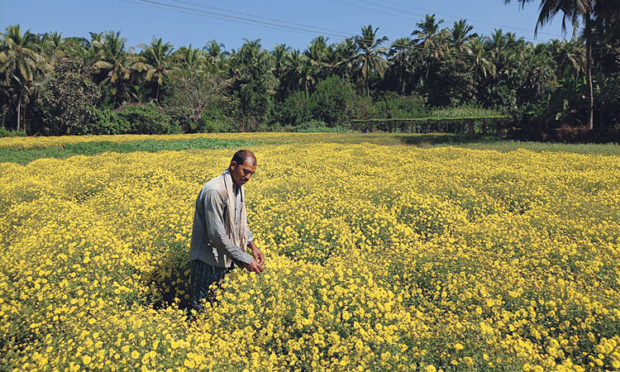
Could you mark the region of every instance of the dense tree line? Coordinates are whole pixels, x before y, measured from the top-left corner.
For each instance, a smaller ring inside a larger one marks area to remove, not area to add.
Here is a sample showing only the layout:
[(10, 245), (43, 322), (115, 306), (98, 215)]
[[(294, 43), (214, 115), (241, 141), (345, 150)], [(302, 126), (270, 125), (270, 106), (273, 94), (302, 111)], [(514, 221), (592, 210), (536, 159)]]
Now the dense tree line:
[(620, 51), (618, 9), (601, 7), (587, 17), (588, 23), (582, 34), (569, 41), (552, 40), (546, 43), (534, 44), (498, 29), (488, 36), (478, 35), (464, 19), (448, 25), (433, 15), (428, 15), (413, 27), (411, 34), (391, 42), (371, 25), (362, 27), (360, 34), (333, 44), (323, 35), (312, 39), (304, 51), (281, 44), (270, 50), (264, 49), (259, 40), (246, 40), (241, 49), (228, 51), (218, 41), (209, 41), (201, 48), (186, 46), (177, 49), (160, 38), (134, 48), (117, 32), (91, 33), (89, 38), (65, 37), (57, 33), (36, 34), (21, 30), (19, 25), (7, 27), (0, 39), (0, 127), (35, 134), (142, 133), (251, 130), (312, 129), (316, 127), (346, 127), (352, 119), (395, 117), (410, 118), (427, 115), (430, 107), (459, 106), (467, 105), (510, 113), (525, 125), (549, 128), (565, 125), (589, 126), (592, 111), (594, 128), (615, 127), (620, 122)]

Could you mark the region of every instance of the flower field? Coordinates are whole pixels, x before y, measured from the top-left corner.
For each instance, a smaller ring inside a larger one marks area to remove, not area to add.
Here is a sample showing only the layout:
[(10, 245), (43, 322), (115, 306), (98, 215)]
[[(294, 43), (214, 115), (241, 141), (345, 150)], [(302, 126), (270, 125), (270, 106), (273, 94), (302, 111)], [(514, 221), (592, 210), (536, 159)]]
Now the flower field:
[[(263, 144), (252, 148), (258, 159), (257, 172), (246, 187), (250, 227), (266, 257), (266, 268), (261, 276), (235, 269), (224, 284), (219, 304), (189, 322), (185, 313), (190, 268), (187, 261), (195, 198), (203, 183), (222, 172), (228, 164), (234, 149), (117, 153), (35, 160), (26, 165), (0, 162), (0, 370), (205, 370), (228, 371), (296, 370), (549, 371), (620, 370), (620, 156), (520, 150), (503, 152), (452, 147), (419, 148), (397, 145), (317, 143), (307, 144)], [(11, 139), (9, 146), (28, 148), (27, 139)]]

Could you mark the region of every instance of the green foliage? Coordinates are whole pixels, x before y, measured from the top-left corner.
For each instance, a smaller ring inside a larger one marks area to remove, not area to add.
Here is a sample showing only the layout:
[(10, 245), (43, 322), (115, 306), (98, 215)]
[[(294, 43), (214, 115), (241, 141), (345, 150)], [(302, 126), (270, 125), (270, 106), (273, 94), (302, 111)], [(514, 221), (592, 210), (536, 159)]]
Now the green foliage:
[(229, 121), (235, 109), (231, 107), (234, 101), (224, 94), (227, 83), (222, 75), (201, 71), (185, 71), (181, 70), (169, 75), (169, 88), (163, 100), (163, 104), (175, 125), (188, 133), (210, 131), (215, 129), (205, 124), (210, 121), (219, 121), (224, 122)]
[(275, 115), (279, 122), (297, 126), (304, 122), (319, 121), (324, 122), (326, 127), (332, 127), (343, 124), (349, 121), (355, 96), (355, 93), (350, 83), (344, 79), (336, 76), (332, 76), (318, 83), (314, 92), (308, 98), (304, 92), (294, 92), (280, 105)]
[(0, 138), (3, 137), (10, 137), (23, 136), (27, 136), (25, 135), (27, 134), (22, 131), (14, 131), (6, 129), (4, 126), (0, 126)]
[(419, 96), (401, 96), (394, 92), (388, 91), (383, 91), (376, 99), (374, 104), (377, 116), (388, 118), (410, 118), (423, 117), (427, 115), (427, 112), (424, 100)]
[[(304, 51), (279, 44), (270, 51), (263, 49), (259, 40), (247, 40), (239, 50), (226, 52), (223, 45), (212, 39), (204, 48), (182, 47), (176, 50), (171, 44), (156, 38), (136, 52), (118, 32), (91, 33), (90, 38), (64, 37), (57, 33), (39, 35), (21, 31), (19, 25), (7, 27), (0, 35), (0, 123), (9, 129), (27, 129), (28, 133), (42, 135), (85, 134), (203, 132), (272, 130), (292, 130), (311, 120), (324, 121), (327, 127), (348, 127), (351, 120), (435, 117), (487, 117), (499, 112), (510, 112), (521, 121), (523, 129), (532, 132), (545, 132), (561, 127), (581, 127), (589, 124), (590, 106), (587, 69), (592, 67), (595, 128), (612, 129), (620, 124), (618, 64), (617, 11), (613, 6), (595, 3), (589, 33), (568, 42), (552, 41), (535, 45), (499, 28), (488, 36), (477, 35), (464, 19), (447, 27), (433, 15), (426, 15), (411, 34), (394, 40), (388, 51), (378, 29), (369, 25), (361, 28), (361, 34), (330, 45), (324, 36), (314, 37)], [(475, 133), (486, 132), (487, 122), (477, 122), (473, 124)], [(594, 48), (592, 64), (586, 64), (588, 47)]]
[(305, 121), (310, 120), (312, 116), (311, 109), (311, 102), (304, 92), (298, 91), (289, 95), (282, 104), (277, 106), (275, 116), (279, 122), (285, 123), (293, 125), (297, 125)]
[(88, 128), (98, 119), (95, 113), (96, 102), (101, 98), (102, 93), (100, 88), (94, 84), (90, 71), (79, 60), (63, 59), (56, 63), (54, 72), (47, 83), (46, 88), (40, 100), (33, 105), (34, 117), (31, 126), (33, 132), (43, 135), (89, 134)]
[(355, 94), (350, 83), (344, 79), (336, 76), (332, 76), (318, 83), (315, 91), (310, 98), (310, 105), (312, 116), (315, 120), (324, 121), (332, 126), (348, 122), (350, 117), (350, 107), (353, 101)]
[(381, 115), (379, 113), (377, 110), (377, 106), (373, 102), (372, 98), (358, 95), (354, 97), (351, 107), (351, 117), (356, 119), (360, 119), (375, 118)]
[(121, 117), (114, 111), (108, 108), (103, 108), (94, 112), (97, 117), (97, 120), (89, 126), (85, 128), (84, 134), (126, 134), (131, 133), (131, 125), (129, 121)]
[(144, 105), (128, 105), (121, 108), (118, 112), (118, 118), (122, 121), (127, 121), (130, 125), (130, 133), (137, 134), (165, 134), (178, 133), (180, 129), (173, 124), (169, 115), (164, 112), (161, 108), (152, 103)]
[(598, 94), (595, 98), (595, 102), (597, 103), (600, 114), (600, 126), (603, 127), (620, 129), (620, 73), (616, 73), (608, 78), (602, 80)]
[(496, 117), (503, 114), (500, 110), (482, 107), (480, 104), (466, 104), (465, 105), (442, 107), (434, 107), (430, 109), (430, 117), (443, 118), (460, 118), (458, 117), (467, 118)]
[(322, 121), (318, 120), (312, 120), (301, 123), (293, 129), (294, 132), (313, 133), (343, 133), (347, 131), (340, 126), (330, 126), (326, 123)]
[(258, 123), (266, 121), (269, 112), (273, 103), (273, 95), (275, 95), (275, 90), (279, 83), (274, 75), (275, 65), (274, 57), (267, 51), (261, 48), (260, 40), (251, 41), (246, 40), (246, 42), (240, 49), (236, 55), (231, 58), (231, 74), (234, 80), (233, 87), (234, 91), (239, 99), (239, 106), (241, 117), (241, 130), (256, 130)]
[(261, 141), (252, 141), (224, 140), (205, 138), (195, 138), (191, 139), (170, 141), (156, 140), (149, 140), (125, 142), (121, 143), (104, 141), (98, 142), (84, 142), (44, 148), (34, 148), (20, 149), (4, 148), (0, 147), (0, 162), (13, 162), (21, 164), (25, 164), (36, 159), (43, 158), (65, 158), (77, 155), (94, 155), (108, 151), (122, 153), (141, 151), (150, 152), (165, 151), (178, 151), (192, 149), (241, 148), (256, 145), (261, 143)]

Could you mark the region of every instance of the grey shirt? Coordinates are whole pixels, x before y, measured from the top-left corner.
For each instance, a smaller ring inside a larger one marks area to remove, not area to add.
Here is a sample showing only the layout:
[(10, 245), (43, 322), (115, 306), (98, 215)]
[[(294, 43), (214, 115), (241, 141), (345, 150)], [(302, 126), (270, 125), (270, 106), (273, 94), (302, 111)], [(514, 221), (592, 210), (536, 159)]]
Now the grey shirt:
[[(224, 177), (218, 176), (207, 182), (201, 190), (196, 200), (192, 237), (190, 248), (190, 260), (199, 260), (216, 267), (230, 267), (232, 262), (242, 265), (252, 263), (253, 257), (246, 253), (245, 249), (234, 244), (225, 231), (225, 221), (228, 215), (228, 195), (224, 181)], [(241, 211), (244, 202), (240, 187), (234, 185), (235, 195), (235, 223), (240, 224)], [(252, 234), (248, 229), (248, 242), (252, 241)]]

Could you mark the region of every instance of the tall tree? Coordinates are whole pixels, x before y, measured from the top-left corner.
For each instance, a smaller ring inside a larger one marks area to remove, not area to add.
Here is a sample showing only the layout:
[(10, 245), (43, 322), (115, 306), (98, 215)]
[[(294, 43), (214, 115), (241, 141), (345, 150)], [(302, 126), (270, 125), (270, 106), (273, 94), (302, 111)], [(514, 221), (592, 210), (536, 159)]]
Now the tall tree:
[(408, 38), (399, 38), (392, 43), (388, 55), (388, 59), (391, 63), (391, 67), (395, 74), (398, 81), (400, 94), (405, 96), (406, 90), (406, 84), (408, 80), (408, 76), (410, 75), (412, 66), (411, 61), (412, 41)]
[(574, 39), (570, 41), (553, 39), (546, 44), (547, 49), (554, 62), (555, 74), (557, 78), (562, 78), (564, 74), (568, 71), (576, 78), (578, 78), (585, 68), (585, 49), (584, 51), (582, 40), (578, 39)]
[(192, 47), (191, 43), (188, 47), (182, 47), (177, 50), (170, 55), (177, 65), (178, 64), (181, 68), (190, 72), (195, 72), (201, 70), (201, 61), (204, 59), (203, 52), (198, 49)]
[(310, 44), (304, 54), (307, 58), (310, 68), (309, 73), (313, 76), (308, 80), (317, 81), (323, 80), (328, 74), (329, 63), (328, 62), (329, 58), (332, 53), (327, 43), (328, 38), (323, 36), (318, 36), (311, 41)]
[(19, 131), (22, 125), (25, 133), (27, 129), (25, 118), (25, 111), (32, 98), (45, 75), (53, 70), (52, 67), (40, 53), (36, 45), (37, 37), (28, 30), (22, 34), (20, 26), (7, 26), (5, 33), (0, 33), (2, 37), (0, 41), (0, 77), (2, 84), (6, 86), (5, 90), (12, 95), (11, 100), (15, 102), (15, 107), (17, 116), (16, 125), (16, 129)]
[(343, 77), (350, 78), (353, 72), (353, 62), (357, 53), (357, 48), (354, 37), (348, 37), (334, 46), (334, 64), (335, 70), (338, 75)]
[[(586, 73), (588, 89), (589, 107), (589, 111), (588, 128), (593, 129), (593, 113), (594, 105), (592, 75), (592, 33), (594, 9), (597, 2), (596, 0), (540, 0), (540, 11), (535, 29), (535, 35), (537, 34), (538, 28), (551, 21), (554, 16), (561, 12), (563, 14), (562, 21), (562, 30), (566, 31), (568, 21), (573, 26), (573, 33), (574, 35), (581, 21), (584, 25), (584, 37), (586, 41)], [(528, 3), (534, 0), (516, 0), (523, 7)], [(512, 0), (505, 0), (505, 3), (510, 3)]]
[(424, 80), (428, 79), (431, 70), (446, 53), (446, 40), (447, 38), (444, 31), (440, 30), (439, 25), (444, 22), (441, 19), (437, 21), (434, 14), (430, 15), (427, 14), (424, 21), (416, 24), (417, 28), (410, 34), (414, 37), (413, 41), (416, 47), (421, 54), (424, 71)]
[(129, 99), (128, 84), (131, 76), (131, 72), (129, 64), (129, 57), (125, 47), (126, 39), (120, 36), (120, 32), (115, 32), (109, 31), (103, 36), (102, 41), (99, 34), (90, 34), (93, 38), (92, 47), (98, 51), (98, 60), (92, 65), (100, 74), (100, 84), (107, 88), (112, 99), (116, 105), (120, 105)]
[(478, 35), (472, 32), (473, 26), (467, 24), (466, 19), (461, 19), (454, 22), (453, 27), (449, 30), (450, 34), (450, 41), (453, 47), (457, 52), (462, 53), (471, 53), (471, 49), (469, 47), (469, 42)]
[(371, 71), (375, 71), (379, 76), (383, 77), (387, 64), (387, 60), (383, 57), (388, 53), (385, 47), (381, 46), (381, 44), (389, 39), (385, 36), (377, 38), (378, 27), (373, 29), (372, 25), (362, 26), (361, 34), (355, 37), (355, 41), (358, 49), (355, 59), (355, 63), (360, 70), (365, 81), (367, 97), (370, 97), (369, 79)]
[(215, 40), (209, 40), (202, 49), (207, 53), (207, 64), (211, 72), (215, 72), (219, 70), (226, 70), (226, 65), (227, 57), (230, 56), (228, 52), (224, 50), (225, 46), (223, 43), (219, 43)]
[(291, 48), (283, 44), (277, 44), (274, 48), (272, 52), (274, 58), (275, 64), (274, 75), (280, 82), (276, 99), (280, 102), (283, 101), (286, 95), (287, 91), (286, 92), (287, 87), (283, 82), (287, 68), (287, 59), (290, 53)]
[(278, 83), (274, 75), (275, 62), (272, 54), (262, 48), (259, 40), (250, 41), (246, 39), (244, 44), (239, 51), (231, 56), (231, 74), (233, 78), (233, 89), (238, 95), (240, 109), (244, 119), (241, 130), (256, 130), (258, 123), (264, 122), (272, 104), (272, 97), (275, 93)]
[(145, 81), (149, 82), (154, 78), (156, 78), (156, 91), (155, 100), (157, 101), (159, 97), (160, 88), (163, 84), (163, 79), (171, 70), (169, 63), (169, 57), (173, 50), (172, 44), (168, 43), (163, 43), (162, 38), (156, 39), (154, 37), (149, 45), (143, 44), (140, 46), (143, 50), (141, 54), (141, 60), (132, 66), (135, 69), (142, 71), (146, 71)]
[(471, 40), (470, 48), (472, 56), (472, 68), (474, 72), (474, 75), (477, 75), (481, 77), (481, 79), (485, 79), (489, 76), (495, 76), (496, 71), (495, 68), (495, 64), (491, 63), (486, 52), (485, 46), (480, 37), (476, 37)]

